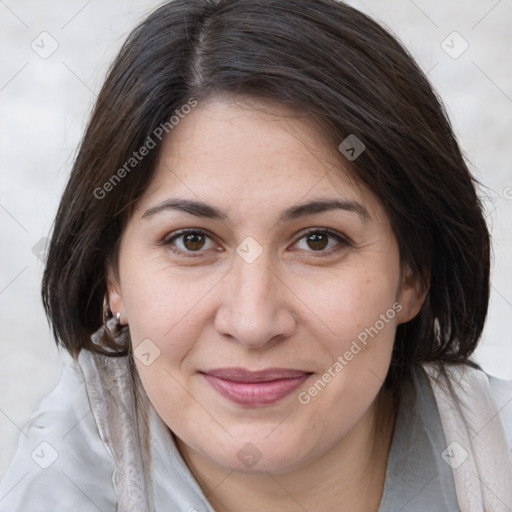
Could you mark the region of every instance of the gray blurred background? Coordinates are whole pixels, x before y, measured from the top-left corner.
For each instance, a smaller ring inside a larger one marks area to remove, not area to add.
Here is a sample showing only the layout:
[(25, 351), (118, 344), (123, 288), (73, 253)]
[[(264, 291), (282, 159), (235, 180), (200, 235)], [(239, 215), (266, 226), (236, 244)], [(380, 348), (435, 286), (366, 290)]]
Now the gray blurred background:
[[(1, 348), (0, 357), (0, 479), (15, 450), (17, 440), (37, 402), (57, 383), (64, 354), (58, 352), (51, 338), (40, 301), (41, 257), (78, 142), (108, 67), (131, 28), (160, 3), (149, 0), (117, 0), (106, 2), (98, 0), (0, 0), (0, 129), (1, 186), (0, 191), (1, 260), (0, 281)], [(405, 43), (442, 97), (473, 172), (486, 187), (482, 190), (494, 241), (493, 287), (488, 323), (475, 359), (490, 373), (499, 377), (512, 379), (512, 186), (512, 0), (387, 0), (369, 0), (349, 3), (378, 19)]]

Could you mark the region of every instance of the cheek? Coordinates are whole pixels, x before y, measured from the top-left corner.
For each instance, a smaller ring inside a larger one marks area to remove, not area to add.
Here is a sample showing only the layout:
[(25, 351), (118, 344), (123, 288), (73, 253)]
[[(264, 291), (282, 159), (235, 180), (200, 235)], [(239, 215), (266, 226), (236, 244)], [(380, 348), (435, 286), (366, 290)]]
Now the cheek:
[(381, 266), (365, 265), (365, 268), (347, 268), (335, 274), (315, 278), (314, 285), (307, 279), (296, 281), (294, 291), (299, 297), (305, 297), (304, 301), (311, 311), (309, 315), (317, 317), (318, 335), (321, 330), (327, 335), (323, 339), (329, 346), (329, 353), (338, 355), (353, 340), (359, 337), (363, 342), (369, 331), (376, 337), (377, 333), (382, 339), (393, 339), (397, 313), (402, 308), (395, 304), (399, 271), (398, 267), (385, 269)]
[(150, 400), (159, 412), (170, 407), (174, 410), (184, 404), (183, 390), (189, 387), (182, 372), (182, 363), (193, 349), (207, 314), (204, 310), (205, 298), (216, 282), (210, 276), (194, 276), (181, 274), (161, 259), (146, 259), (145, 263), (126, 265), (122, 270), (123, 298), (126, 314), (129, 321), (134, 358), (140, 378)]
[(179, 359), (190, 348), (201, 325), (198, 317), (205, 314), (202, 307), (208, 295), (218, 282), (220, 277), (217, 272), (208, 272), (200, 268), (184, 271), (171, 264), (161, 252), (157, 257), (134, 258), (122, 268), (123, 298), (126, 315), (129, 320), (131, 336), (134, 350), (142, 340), (149, 338), (169, 360)]
[(316, 343), (322, 346), (322, 352), (328, 355), (322, 370), (313, 384), (304, 389), (299, 401), (315, 411), (313, 417), (321, 418), (326, 409), (356, 418), (368, 408), (384, 382), (389, 366), (393, 347), (398, 314), (402, 306), (396, 302), (396, 292), (399, 275), (398, 265), (385, 267), (374, 265), (359, 269), (353, 268), (317, 282), (313, 288), (310, 283), (304, 283), (303, 291), (298, 290), (298, 295), (309, 290), (308, 301), (318, 319), (314, 324), (320, 328), (316, 332)]
[(400, 306), (393, 302), (394, 295), (390, 293), (387, 300), (368, 297), (364, 294), (352, 303), (342, 307), (334, 308), (332, 325), (335, 334), (322, 338), (321, 342), (329, 356), (329, 360), (311, 382), (300, 393), (297, 398), (303, 409), (303, 414), (313, 422), (307, 427), (311, 432), (318, 431), (327, 439), (331, 439), (342, 433), (348, 432), (359, 420), (369, 408), (383, 385), (389, 368), (396, 329), (397, 316)]

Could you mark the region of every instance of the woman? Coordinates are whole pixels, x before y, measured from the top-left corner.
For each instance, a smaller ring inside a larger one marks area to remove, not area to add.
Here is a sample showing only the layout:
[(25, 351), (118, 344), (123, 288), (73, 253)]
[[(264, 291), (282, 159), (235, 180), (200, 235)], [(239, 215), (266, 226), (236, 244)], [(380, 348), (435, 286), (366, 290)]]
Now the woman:
[(254, 511), (337, 510), (393, 512), (398, 510), (503, 511), (512, 509), (511, 421), (503, 411), (512, 397), (512, 384), (491, 378), (469, 361), (485, 323), (489, 291), (489, 236), (475, 188), (441, 104), (411, 57), (392, 36), (362, 13), (335, 0), (177, 0), (160, 7), (132, 32), (114, 63), (99, 96), (58, 211), (43, 282), (43, 301), (57, 340), (76, 361), (65, 368), (59, 385), (40, 405), (2, 484), (2, 510), (59, 511)]

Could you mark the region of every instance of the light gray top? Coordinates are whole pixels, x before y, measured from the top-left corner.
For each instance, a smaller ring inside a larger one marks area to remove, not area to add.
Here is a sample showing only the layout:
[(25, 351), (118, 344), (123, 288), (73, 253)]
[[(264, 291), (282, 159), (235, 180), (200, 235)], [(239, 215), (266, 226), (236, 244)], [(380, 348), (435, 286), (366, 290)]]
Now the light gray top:
[[(118, 501), (113, 484), (115, 463), (119, 458), (100, 437), (102, 426), (98, 421), (98, 415), (91, 410), (91, 403), (104, 399), (93, 394), (85, 381), (84, 372), (78, 365), (65, 365), (59, 384), (40, 404), (20, 439), (18, 449), (0, 486), (0, 512), (68, 512), (73, 509), (82, 512), (113, 512), (118, 510)], [(451, 469), (442, 456), (446, 443), (437, 407), (429, 382), (422, 369), (413, 371), (413, 381), (403, 389), (388, 461), (385, 488), (379, 512), (392, 512), (459, 511)], [(214, 512), (180, 454), (168, 429), (151, 408), (152, 491), (156, 512)], [(108, 416), (107, 423), (116, 422), (115, 418)], [(119, 382), (120, 372), (111, 382)], [(130, 425), (123, 425), (131, 431)]]
[(378, 512), (414, 512), (437, 511), (455, 512), (459, 510), (451, 466), (441, 457), (447, 445), (444, 434), (439, 413), (429, 381), (421, 368), (417, 368), (413, 373), (413, 382), (402, 388), (400, 405), (396, 421), (388, 462), (384, 494)]

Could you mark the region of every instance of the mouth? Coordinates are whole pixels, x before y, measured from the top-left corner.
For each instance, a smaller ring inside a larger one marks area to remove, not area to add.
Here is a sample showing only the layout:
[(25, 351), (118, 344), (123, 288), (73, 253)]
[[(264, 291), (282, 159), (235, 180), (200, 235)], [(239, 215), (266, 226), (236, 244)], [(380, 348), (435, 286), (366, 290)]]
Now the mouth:
[(199, 372), (211, 386), (224, 397), (237, 404), (254, 407), (268, 405), (274, 403), (288, 395), (310, 377), (313, 373), (294, 369), (274, 368), (258, 371), (251, 371), (241, 368), (223, 368)]

